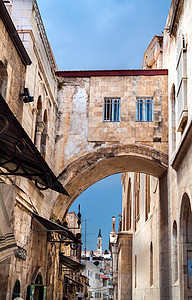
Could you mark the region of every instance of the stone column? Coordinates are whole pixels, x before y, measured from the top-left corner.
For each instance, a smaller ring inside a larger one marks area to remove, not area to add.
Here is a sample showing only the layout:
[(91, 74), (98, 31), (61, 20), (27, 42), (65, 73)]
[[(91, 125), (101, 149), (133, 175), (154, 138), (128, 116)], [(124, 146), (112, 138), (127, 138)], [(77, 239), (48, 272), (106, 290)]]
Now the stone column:
[(114, 293), (113, 300), (118, 300), (118, 249), (117, 244), (114, 243), (111, 247), (112, 256), (112, 260), (113, 266), (112, 265), (113, 273), (113, 285)]
[(160, 188), (160, 193), (159, 214), (159, 225), (160, 223), (159, 232), (160, 235), (159, 240), (159, 248), (160, 246), (159, 253), (160, 253), (159, 258), (159, 282), (160, 296), (160, 300), (167, 300), (172, 299), (170, 285), (171, 287), (170, 276), (170, 271), (171, 269), (169, 253), (170, 253), (169, 242), (169, 215), (168, 217), (169, 209), (168, 197), (167, 178), (167, 173), (165, 172), (159, 180)]
[(44, 122), (38, 122), (36, 126), (35, 141), (35, 145), (36, 145), (38, 150), (40, 151), (41, 145), (41, 135), (43, 131), (44, 127)]
[(118, 300), (131, 300), (132, 298), (132, 234), (131, 234), (127, 232), (119, 232), (119, 236), (118, 241), (119, 241), (118, 246), (119, 244), (118, 251), (119, 262), (118, 265), (119, 265), (118, 270), (119, 275), (118, 286)]

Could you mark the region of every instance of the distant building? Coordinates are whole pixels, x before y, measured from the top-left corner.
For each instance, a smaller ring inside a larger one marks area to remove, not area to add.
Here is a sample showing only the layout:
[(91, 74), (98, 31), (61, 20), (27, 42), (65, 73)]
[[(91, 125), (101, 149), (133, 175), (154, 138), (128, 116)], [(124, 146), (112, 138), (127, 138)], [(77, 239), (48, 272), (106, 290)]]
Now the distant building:
[(84, 275), (89, 279), (88, 283), (89, 283), (88, 289), (88, 293), (92, 300), (93, 299), (103, 299), (103, 283), (101, 279), (100, 281), (100, 265), (96, 263), (94, 263), (88, 260), (84, 261), (83, 260), (83, 264), (85, 265), (85, 268), (82, 273)]
[(102, 256), (103, 255), (102, 250), (102, 242), (101, 229), (99, 229), (99, 232), (97, 240), (97, 250), (98, 256)]

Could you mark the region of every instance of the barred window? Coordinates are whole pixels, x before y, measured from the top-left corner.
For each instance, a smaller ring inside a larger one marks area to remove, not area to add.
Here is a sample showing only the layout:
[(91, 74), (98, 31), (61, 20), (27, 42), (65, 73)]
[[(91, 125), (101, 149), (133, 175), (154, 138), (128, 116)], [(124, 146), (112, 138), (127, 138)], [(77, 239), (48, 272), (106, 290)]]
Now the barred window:
[(100, 275), (96, 273), (95, 274), (95, 279), (100, 279)]
[(154, 99), (150, 98), (142, 99), (137, 99), (137, 113), (136, 120), (140, 122), (141, 121), (153, 121), (154, 119), (154, 107), (153, 100)]
[(120, 98), (113, 98), (115, 99), (109, 98), (105, 98), (104, 101), (104, 121), (120, 122)]

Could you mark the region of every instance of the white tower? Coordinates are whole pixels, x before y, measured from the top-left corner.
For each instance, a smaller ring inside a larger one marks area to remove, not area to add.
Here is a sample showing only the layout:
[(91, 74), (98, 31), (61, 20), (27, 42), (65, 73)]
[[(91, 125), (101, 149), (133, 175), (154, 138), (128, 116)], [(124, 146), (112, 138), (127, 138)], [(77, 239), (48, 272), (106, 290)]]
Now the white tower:
[(102, 242), (101, 229), (99, 229), (99, 232), (97, 240), (97, 254), (100, 256), (102, 256)]

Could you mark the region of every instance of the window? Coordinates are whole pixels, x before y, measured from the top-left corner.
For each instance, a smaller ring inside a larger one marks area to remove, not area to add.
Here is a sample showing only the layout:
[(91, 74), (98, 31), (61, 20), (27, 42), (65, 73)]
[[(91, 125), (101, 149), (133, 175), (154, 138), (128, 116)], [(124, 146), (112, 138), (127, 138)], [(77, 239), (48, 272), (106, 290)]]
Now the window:
[(153, 284), (153, 245), (151, 241), (150, 248), (150, 288)]
[(116, 99), (118, 98), (113, 99), (109, 98), (105, 98), (104, 101), (104, 121), (108, 121), (119, 122), (120, 120), (120, 98)]
[(139, 221), (140, 217), (140, 173), (135, 173), (134, 176), (135, 193), (135, 230), (137, 230), (137, 222)]
[(47, 135), (48, 137), (47, 132), (48, 118), (47, 114), (47, 110), (45, 110), (44, 113), (43, 122), (43, 126), (41, 136), (41, 142), (40, 151), (42, 155), (44, 158), (45, 160), (46, 156), (46, 151)]
[(150, 175), (146, 174), (145, 177), (145, 221), (147, 221), (149, 212), (150, 212)]
[(128, 186), (127, 197), (127, 211), (126, 226), (126, 230), (130, 230), (131, 228), (131, 223), (132, 217), (131, 219), (132, 209), (132, 205), (131, 200), (132, 202), (131, 195), (131, 179), (129, 178)]
[(178, 258), (177, 251), (178, 253), (177, 246), (177, 224), (175, 220), (173, 224), (172, 242), (172, 246), (173, 250), (172, 248), (173, 254), (172, 252), (173, 258), (172, 260), (173, 264), (173, 278), (174, 282), (176, 282), (178, 278)]
[(101, 298), (101, 293), (97, 292), (95, 292), (95, 298)]
[(18, 280), (16, 280), (13, 290), (12, 297), (12, 299), (15, 299), (16, 297), (20, 297), (20, 281)]
[(176, 106), (175, 97), (175, 85), (173, 84), (172, 86), (170, 98), (171, 98), (171, 118), (172, 116), (171, 124), (172, 128), (171, 133), (172, 137), (171, 141), (172, 139), (172, 151), (173, 153), (176, 147), (176, 115), (175, 104)]
[(2, 63), (4, 62), (0, 61), (0, 92), (5, 100), (6, 98), (7, 86), (8, 76), (6, 68), (6, 65)]
[(137, 257), (135, 254), (135, 288), (137, 288)]
[(179, 37), (178, 35), (177, 54), (177, 68), (176, 66), (177, 73), (177, 99), (178, 119), (178, 131), (183, 132), (183, 130), (186, 124), (188, 116), (187, 105), (187, 47), (184, 35), (180, 32)]
[(154, 119), (154, 108), (153, 99), (151, 98), (145, 98), (143, 99), (137, 99), (137, 113), (136, 120), (140, 122), (143, 121), (153, 121)]
[(97, 273), (95, 273), (95, 279), (100, 279), (100, 275)]

